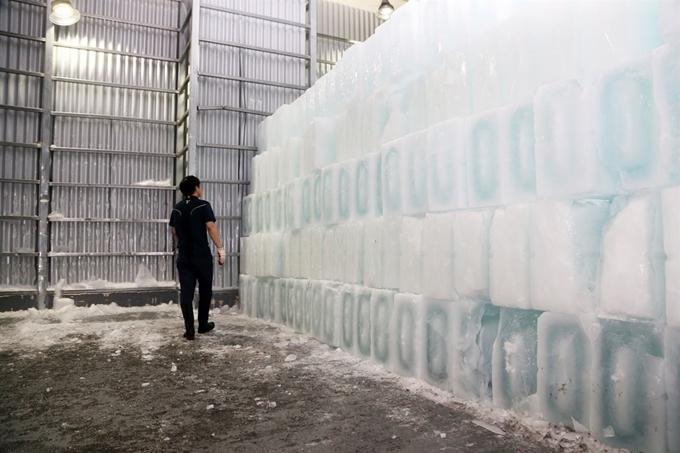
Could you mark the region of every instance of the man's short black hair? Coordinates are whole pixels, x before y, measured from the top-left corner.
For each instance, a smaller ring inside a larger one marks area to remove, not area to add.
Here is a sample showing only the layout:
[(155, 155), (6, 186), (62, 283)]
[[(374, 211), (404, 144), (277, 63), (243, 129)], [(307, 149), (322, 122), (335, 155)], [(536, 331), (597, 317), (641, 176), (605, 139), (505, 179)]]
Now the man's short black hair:
[(196, 190), (196, 188), (200, 186), (200, 181), (197, 177), (193, 176), (187, 176), (180, 182), (179, 189), (185, 197), (189, 197), (193, 195)]

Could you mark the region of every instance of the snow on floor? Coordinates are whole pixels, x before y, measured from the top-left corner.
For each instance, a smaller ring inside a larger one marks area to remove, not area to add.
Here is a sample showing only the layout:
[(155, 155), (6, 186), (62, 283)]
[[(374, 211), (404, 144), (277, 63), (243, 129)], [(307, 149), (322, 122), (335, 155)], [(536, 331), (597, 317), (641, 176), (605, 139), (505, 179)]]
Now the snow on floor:
[[(521, 414), (493, 407), (489, 404), (461, 400), (420, 380), (398, 376), (374, 364), (295, 332), (290, 328), (245, 316), (232, 309), (214, 309), (210, 316), (220, 327), (236, 322), (246, 326), (251, 334), (264, 335), (275, 347), (288, 352), (282, 360), (316, 368), (325, 373), (345, 374), (349, 372), (358, 378), (388, 380), (398, 387), (442, 405), (470, 413), (476, 418), (475, 423), (489, 430), (489, 435), (499, 435), (499, 429), (511, 435), (521, 435), (565, 452), (584, 452), (611, 453), (628, 451), (604, 446), (586, 433), (579, 433), (567, 428)], [(102, 350), (111, 350), (111, 356), (118, 356), (126, 351), (140, 349), (143, 360), (154, 360), (154, 351), (176, 339), (182, 328), (181, 312), (176, 304), (127, 308), (112, 304), (86, 307), (67, 306), (58, 310), (41, 310), (32, 309), (16, 312), (0, 313), (0, 352), (7, 351), (28, 355), (38, 354), (55, 345), (81, 343), (83, 336), (97, 341)], [(220, 345), (204, 341), (199, 348), (204, 352), (224, 357), (234, 349), (249, 349), (243, 345)], [(386, 416), (400, 418), (412, 416), (410, 414), (394, 413)]]

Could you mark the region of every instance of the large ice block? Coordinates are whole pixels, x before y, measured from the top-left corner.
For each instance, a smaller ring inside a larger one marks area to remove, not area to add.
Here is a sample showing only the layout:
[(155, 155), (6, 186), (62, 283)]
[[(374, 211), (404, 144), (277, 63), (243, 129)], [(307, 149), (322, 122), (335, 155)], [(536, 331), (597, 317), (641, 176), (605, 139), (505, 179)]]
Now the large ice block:
[[(652, 57), (652, 70), (654, 93), (654, 103), (658, 115), (659, 133), (659, 154), (658, 158), (661, 164), (661, 169), (666, 180), (674, 184), (680, 183), (680, 87), (677, 82), (680, 78), (680, 41), (674, 46), (665, 45), (655, 50)], [(680, 2), (676, 1), (676, 15), (678, 38), (680, 40)]]
[(344, 351), (354, 354), (357, 346), (356, 341), (357, 332), (356, 334), (357, 325), (355, 321), (356, 317), (356, 287), (352, 285), (343, 285), (339, 296), (340, 300), (341, 331), (339, 336), (340, 346)]
[(325, 118), (317, 117), (306, 131), (303, 137), (304, 142), (303, 146), (307, 148), (309, 153), (313, 156), (314, 168), (320, 169), (334, 163), (336, 159), (335, 144), (335, 120), (332, 118)]
[(382, 232), (382, 227), (383, 223), (381, 218), (368, 219), (364, 223), (364, 240), (363, 244), (364, 256), (364, 272), (363, 281), (365, 285), (374, 288), (382, 288), (383, 264), (382, 254), (384, 238)]
[(458, 297), (454, 290), (453, 281), (453, 214), (447, 213), (445, 214), (430, 214), (426, 215), (423, 226), (422, 281), (422, 292), (424, 296), (441, 299), (451, 300)]
[(253, 277), (248, 275), (240, 274), (239, 277), (239, 303), (241, 312), (249, 316), (252, 297), (251, 290), (251, 282)]
[(338, 222), (345, 222), (349, 220), (351, 213), (351, 203), (354, 198), (354, 188), (350, 177), (351, 171), (351, 167), (348, 162), (336, 165), (337, 169), (337, 188), (336, 192), (337, 202), (337, 210)]
[(390, 328), (390, 370), (402, 376), (415, 377), (419, 371), (422, 356), (421, 345), (421, 330), (423, 325), (422, 316), (422, 307), (423, 303), (422, 296), (405, 293), (394, 294), (393, 303), (393, 309), (392, 324)]
[(663, 189), (661, 193), (662, 201), (663, 235), (664, 241), (664, 251), (667, 258), (665, 265), (665, 278), (666, 292), (665, 296), (666, 310), (666, 319), (667, 325), (671, 326), (680, 327), (680, 236), (678, 233), (680, 230), (680, 186)]
[(349, 222), (351, 223), (342, 224), (337, 227), (345, 241), (342, 252), (344, 259), (344, 271), (340, 280), (344, 282), (358, 284), (363, 283), (364, 260), (364, 229), (363, 222)]
[(393, 352), (390, 348), (391, 344), (390, 337), (392, 334), (391, 328), (392, 324), (394, 291), (385, 290), (376, 290), (372, 290), (371, 303), (371, 322), (372, 326), (371, 333), (371, 339), (372, 359), (383, 366), (387, 366), (391, 360), (391, 355)]
[[(279, 165), (288, 165), (288, 170), (287, 175), (290, 180), (304, 176), (301, 174), (302, 162), (304, 151), (304, 142), (302, 138), (296, 137), (289, 137), (286, 141), (281, 151), (281, 156)], [(278, 181), (282, 183), (286, 181)]]
[(543, 201), (533, 204), (532, 223), (530, 236), (531, 246), (530, 274), (531, 304), (532, 308), (554, 312), (576, 314), (596, 311), (597, 301), (596, 280), (602, 234), (602, 230), (609, 217), (610, 205), (609, 200), (573, 200), (571, 201)]
[(467, 299), (452, 303), (450, 309), (451, 317), (450, 321), (451, 329), (451, 384), (453, 393), (457, 396), (473, 399), (491, 400), (492, 378), (492, 363), (493, 345), (498, 333), (498, 328), (500, 317), (500, 309), (486, 302), (479, 302)]
[(453, 283), (455, 290), (460, 296), (475, 299), (489, 299), (489, 265), (490, 243), (490, 228), (494, 210), (490, 208), (485, 209), (458, 211), (453, 214)]
[(286, 220), (285, 224), (288, 230), (299, 230), (302, 226), (302, 209), (303, 205), (302, 200), (302, 189), (303, 181), (299, 178), (295, 178), (286, 185), (284, 193), (286, 206), (285, 205)]
[(324, 315), (325, 289), (329, 282), (312, 280), (308, 291), (306, 312), (305, 329), (306, 333), (309, 333), (317, 339), (323, 342)]
[(391, 91), (387, 101), (388, 119), (382, 134), (379, 140), (379, 146), (394, 141), (402, 137), (411, 131), (411, 124), (408, 123), (408, 110), (410, 102), (408, 95), (408, 90), (403, 87), (400, 82), (399, 88), (389, 87)]
[(495, 31), (490, 31), (471, 42), (467, 62), (467, 67), (472, 113), (477, 114), (499, 107), (501, 102), (501, 87), (499, 73), (496, 69), (500, 53), (499, 44), (504, 38)]
[(375, 153), (368, 154), (361, 158), (350, 162), (350, 178), (355, 189), (354, 194), (354, 201), (349, 204), (353, 212), (351, 218), (375, 217), (381, 215), (383, 207), (382, 194), (382, 156), (380, 152)]
[(310, 252), (310, 278), (315, 279), (323, 279), (323, 248), (325, 232), (326, 231), (325, 227), (318, 226), (310, 228), (311, 237), (310, 240), (311, 247)]
[(382, 212), (386, 215), (398, 215), (402, 213), (403, 186), (402, 175), (402, 156), (404, 152), (405, 140), (401, 138), (383, 145), (381, 150), (382, 156), (382, 197), (383, 205)]
[(338, 223), (339, 215), (339, 208), (338, 203), (339, 199), (338, 188), (339, 165), (335, 164), (334, 165), (330, 165), (322, 169), (322, 183), (323, 201), (322, 203), (323, 219), (324, 224), (334, 224)]
[(336, 227), (333, 226), (326, 229), (323, 240), (322, 264), (321, 269), (321, 278), (331, 281), (335, 279), (337, 268), (337, 258), (335, 237)]
[(364, 287), (357, 287), (355, 295), (355, 310), (354, 321), (356, 326), (354, 331), (356, 336), (355, 342), (356, 346), (356, 355), (365, 358), (371, 358), (372, 349), (371, 338), (372, 333), (371, 314), (371, 301), (372, 291)]
[(534, 127), (534, 111), (532, 102), (510, 105), (501, 109), (499, 114), (501, 118), (500, 153), (501, 162), (500, 167), (500, 177), (502, 181), (504, 204), (511, 204), (536, 200), (535, 134)]
[(537, 389), (540, 411), (544, 418), (553, 423), (558, 423), (575, 428), (573, 420), (586, 427), (590, 427), (590, 400), (591, 396), (590, 375), (592, 363), (592, 348), (589, 330), (594, 337), (593, 326), (597, 327), (597, 319), (594, 315), (582, 316), (552, 313), (543, 313), (538, 320), (538, 345), (537, 349), (538, 383)]
[(283, 210), (282, 205), (284, 198), (284, 190), (281, 188), (276, 188), (271, 191), (271, 231), (282, 231), (284, 223), (283, 220)]
[(595, 93), (595, 109), (597, 121), (595, 125), (596, 139), (604, 159), (612, 165), (620, 178), (620, 183), (625, 190), (658, 187), (669, 182), (673, 163), (671, 158), (664, 158), (659, 148), (659, 132), (657, 110), (655, 106), (652, 73), (652, 59), (649, 55), (643, 58), (628, 62), (609, 71), (599, 78)]
[(665, 315), (665, 257), (663, 245), (663, 231), (660, 193), (657, 192), (637, 197), (617, 197), (612, 204), (612, 217), (604, 228), (602, 240), (602, 257), (599, 270), (599, 289), (600, 311), (604, 316), (629, 317), (644, 319), (659, 319)]
[(527, 13), (517, 15), (501, 25), (498, 34), (503, 37), (499, 42), (498, 67), (500, 87), (500, 94), (502, 105), (510, 105), (525, 101), (533, 97), (538, 87), (537, 52), (537, 46), (532, 33), (533, 29), (540, 27), (545, 28), (549, 26), (555, 27), (554, 23), (546, 23), (534, 20), (537, 15), (533, 12), (527, 11)]
[(423, 240), (423, 226), (424, 218), (420, 217), (411, 217), (407, 216), (402, 219), (402, 225), (399, 236), (399, 289), (401, 292), (418, 294), (422, 293), (422, 262)]
[(668, 451), (673, 452), (680, 451), (680, 329), (667, 327), (665, 333), (665, 345), (664, 355), (665, 363), (664, 367), (665, 373), (665, 384), (667, 395), (667, 419), (666, 424), (668, 432), (667, 433)]
[(503, 204), (503, 186), (501, 176), (501, 115), (499, 109), (495, 109), (475, 116), (465, 118), (466, 140), (466, 158), (468, 203), (470, 207), (494, 206)]
[(260, 236), (260, 245), (261, 249), (260, 258), (259, 275), (261, 276), (268, 277), (272, 275), (272, 263), (271, 256), (272, 252), (271, 235), (263, 232)]
[(301, 196), (300, 204), (301, 226), (303, 228), (313, 225), (313, 184), (313, 175), (308, 175), (301, 179), (300, 197)]
[(495, 406), (508, 409), (536, 412), (537, 408), (532, 406), (530, 397), (537, 392), (537, 320), (541, 313), (537, 311), (502, 308), (500, 318), (499, 331), (493, 347), (493, 402)]
[(612, 320), (601, 320), (601, 330), (595, 340), (593, 351), (592, 390), (590, 398), (591, 433), (595, 438), (612, 446), (653, 453), (666, 453), (666, 394), (664, 386), (664, 359), (663, 328), (657, 325), (638, 322), (627, 322)]
[(451, 390), (450, 364), (451, 330), (450, 325), (451, 307), (455, 302), (448, 300), (443, 300), (424, 298), (422, 306), (423, 314), (423, 325), (421, 347), (422, 360), (420, 366), (419, 377), (429, 383), (444, 390)]
[(427, 170), (428, 192), (428, 203), (430, 211), (445, 211), (467, 208), (467, 182), (465, 162), (465, 120), (461, 118), (455, 118), (438, 124), (427, 130)]
[(493, 216), (490, 233), (489, 282), (489, 289), (491, 301), (494, 305), (519, 308), (531, 308), (530, 291), (530, 236), (532, 217), (532, 204), (518, 204), (496, 209)]
[(389, 118), (388, 105), (388, 101), (390, 94), (390, 89), (383, 87), (366, 99), (364, 110), (364, 119), (362, 127), (362, 142), (365, 153), (379, 152), (380, 146), (380, 142)]
[(312, 228), (305, 228), (300, 231), (300, 276), (304, 278), (311, 278), (312, 254)]
[(406, 214), (419, 214), (429, 212), (428, 195), (428, 168), (427, 161), (428, 139), (428, 132), (424, 130), (407, 135), (404, 140), (404, 146), (402, 150), (402, 159), (400, 168), (401, 174), (400, 180), (402, 184), (402, 212)]
[(589, 97), (593, 89), (585, 90), (577, 80), (570, 80), (542, 86), (538, 91), (534, 99), (536, 180), (538, 197), (545, 198), (579, 195), (616, 193), (615, 177), (597, 149), (593, 135), (590, 130), (592, 122), (592, 112)]
[(241, 206), (242, 218), (243, 235), (248, 236), (252, 234), (253, 226), (253, 221), (252, 208), (253, 210), (252, 202), (255, 195), (248, 195), (243, 198)]
[(273, 233), (269, 234), (269, 244), (270, 249), (269, 258), (270, 262), (269, 269), (269, 274), (274, 277), (283, 277), (285, 264), (285, 259), (283, 237), (283, 233)]
[(288, 300), (289, 296), (288, 283), (288, 279), (282, 278), (276, 280), (275, 320), (275, 321), (285, 325), (289, 325), (287, 314), (288, 312)]
[(257, 303), (255, 307), (255, 313), (256, 317), (261, 319), (266, 318), (269, 311), (270, 291), (270, 285), (271, 279), (266, 277), (262, 278), (257, 278), (257, 290), (258, 292)]
[(284, 277), (295, 278), (300, 278), (300, 261), (301, 257), (300, 240), (300, 231), (285, 232), (283, 239), (285, 252), (284, 273)]
[(295, 328), (297, 320), (296, 321), (298, 300), (302, 295), (298, 287), (298, 281), (293, 279), (287, 279), (287, 292), (288, 294), (286, 308), (286, 325), (292, 328)]
[(394, 289), (399, 289), (400, 270), (399, 266), (401, 253), (400, 248), (400, 236), (402, 221), (402, 216), (390, 217), (384, 216), (382, 219), (382, 275), (381, 280), (383, 288)]
[(262, 199), (261, 195), (257, 194), (254, 197), (252, 201), (253, 223), (253, 228), (252, 233), (261, 233), (263, 230), (263, 206)]
[(323, 202), (324, 204), (323, 180), (321, 171), (316, 171), (310, 174), (310, 182), (312, 201), (311, 211), (312, 215), (312, 224), (323, 224)]
[(342, 323), (342, 318), (341, 314), (342, 306), (341, 301), (342, 285), (335, 283), (326, 283), (323, 288), (323, 307), (323, 323), (322, 327), (321, 338), (324, 342), (332, 347), (337, 347), (341, 345)]

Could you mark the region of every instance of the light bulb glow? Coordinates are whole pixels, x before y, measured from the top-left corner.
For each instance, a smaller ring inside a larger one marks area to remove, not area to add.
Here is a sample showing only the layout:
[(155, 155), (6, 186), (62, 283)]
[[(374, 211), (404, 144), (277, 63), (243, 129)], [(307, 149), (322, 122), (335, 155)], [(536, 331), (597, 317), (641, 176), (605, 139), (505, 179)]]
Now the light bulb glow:
[(49, 17), (50, 21), (56, 25), (65, 26), (74, 24), (79, 20), (81, 16), (78, 10), (74, 8), (69, 0), (53, 0), (51, 4), (51, 13)]

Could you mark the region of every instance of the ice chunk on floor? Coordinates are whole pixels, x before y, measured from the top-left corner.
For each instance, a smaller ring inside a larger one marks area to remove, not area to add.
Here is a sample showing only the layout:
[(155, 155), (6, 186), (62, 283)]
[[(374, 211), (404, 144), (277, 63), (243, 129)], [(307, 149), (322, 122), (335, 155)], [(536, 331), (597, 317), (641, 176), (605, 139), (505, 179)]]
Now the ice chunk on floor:
[(448, 213), (444, 214), (427, 214), (423, 224), (423, 242), (422, 291), (424, 296), (441, 299), (451, 300), (457, 297), (453, 284), (453, 214)]
[(543, 86), (538, 91), (534, 99), (535, 132), (536, 136), (535, 150), (537, 193), (539, 197), (544, 198), (579, 195), (615, 193), (616, 184), (611, 168), (608, 168), (598, 152), (590, 128), (592, 111), (589, 107), (589, 96), (593, 90), (585, 90), (576, 79)]
[(597, 269), (600, 257), (600, 247), (603, 228), (609, 216), (610, 202), (606, 200), (573, 200), (571, 201), (542, 201), (534, 204), (532, 217), (530, 274), (531, 302), (532, 308), (554, 312), (576, 314), (596, 311), (597, 300), (596, 285)]
[(382, 219), (382, 255), (381, 259), (382, 263), (382, 276), (381, 280), (383, 288), (392, 289), (399, 289), (400, 263), (400, 235), (402, 220), (402, 216), (392, 217), (383, 216)]
[(337, 347), (341, 345), (342, 323), (341, 309), (342, 311), (341, 297), (343, 285), (335, 283), (326, 283), (323, 287), (322, 301), (323, 321), (321, 337), (324, 342), (332, 347)]
[(382, 227), (383, 223), (381, 218), (368, 219), (364, 223), (364, 241), (363, 245), (364, 253), (364, 272), (363, 281), (365, 285), (375, 288), (382, 288), (383, 262), (382, 258), (383, 242), (384, 238), (382, 232)]
[[(664, 361), (663, 328), (657, 325), (638, 322), (627, 322), (612, 320), (601, 320), (602, 329), (595, 341), (593, 353), (592, 389), (591, 398), (591, 432), (594, 437), (612, 446), (653, 453), (661, 453), (666, 451), (666, 395), (664, 387), (663, 370)], [(609, 426), (613, 429), (613, 436), (607, 436), (606, 431)]]
[(537, 311), (506, 308), (501, 308), (499, 331), (493, 347), (493, 402), (495, 406), (507, 409), (535, 412), (537, 408), (531, 407), (529, 402), (537, 390), (537, 320), (541, 313)]
[(402, 376), (415, 377), (421, 366), (422, 349), (421, 330), (423, 325), (422, 316), (423, 299), (420, 295), (404, 293), (394, 294), (393, 303), (393, 313), (389, 339), (390, 345), (390, 370)]
[(501, 157), (500, 176), (502, 182), (504, 203), (509, 204), (528, 202), (536, 199), (535, 135), (534, 126), (534, 111), (532, 102), (507, 106), (500, 110), (501, 124), (500, 157)]
[(665, 349), (664, 353), (665, 363), (665, 386), (667, 394), (667, 419), (666, 423), (667, 429), (668, 451), (673, 452), (680, 451), (680, 329), (676, 328), (666, 328), (665, 337)]
[(354, 201), (350, 203), (352, 211), (352, 218), (376, 217), (381, 215), (383, 207), (382, 194), (382, 156), (380, 152), (368, 154), (361, 158), (350, 162), (350, 175), (355, 191)]
[(371, 311), (371, 303), (372, 291), (364, 287), (358, 287), (355, 294), (355, 312), (354, 321), (356, 326), (355, 331), (356, 338), (355, 340), (356, 348), (355, 350), (357, 355), (364, 358), (371, 358), (372, 353), (371, 334), (372, 336)]
[(356, 287), (352, 285), (343, 285), (339, 296), (340, 306), (341, 328), (339, 335), (340, 348), (350, 353), (356, 354), (357, 343), (356, 341), (357, 331), (357, 323), (355, 322), (356, 316)]
[(428, 198), (429, 210), (434, 211), (445, 211), (466, 208), (468, 204), (465, 145), (465, 120), (461, 118), (455, 118), (435, 125), (428, 130), (427, 146)]
[(500, 309), (486, 302), (480, 302), (466, 299), (451, 304), (451, 384), (453, 393), (457, 396), (473, 399), (492, 400), (492, 363), (493, 345), (498, 333), (498, 328), (500, 316)]
[(432, 385), (445, 390), (451, 390), (450, 361), (451, 333), (450, 322), (452, 301), (427, 298), (423, 299), (423, 326), (421, 348), (422, 360), (420, 366), (419, 377)]
[(503, 204), (503, 188), (501, 176), (501, 117), (499, 109), (495, 109), (475, 116), (465, 118), (466, 140), (466, 159), (468, 203), (470, 207), (494, 206)]
[(617, 197), (612, 204), (612, 217), (604, 228), (602, 243), (602, 257), (599, 271), (599, 287), (600, 311), (604, 315), (645, 319), (659, 319), (665, 315), (665, 279), (662, 219), (660, 194), (658, 192), (636, 197)]
[(390, 348), (391, 344), (390, 340), (392, 323), (394, 296), (395, 292), (387, 290), (379, 290), (377, 289), (372, 291), (371, 302), (371, 338), (372, 360), (386, 367), (390, 362), (392, 352)]
[(400, 292), (419, 294), (422, 292), (422, 261), (423, 239), (423, 225), (424, 219), (419, 217), (404, 217), (402, 220), (402, 225), (399, 236), (399, 288)]
[(540, 411), (544, 418), (553, 423), (559, 423), (575, 428), (574, 420), (584, 426), (590, 426), (590, 413), (591, 385), (590, 374), (592, 362), (592, 348), (591, 341), (585, 329), (598, 319), (592, 315), (583, 317), (583, 321), (579, 316), (553, 313), (543, 313), (538, 320), (538, 346), (537, 350), (538, 380), (538, 395)]
[(456, 292), (462, 297), (489, 299), (489, 274), (490, 232), (491, 222), (493, 215), (493, 208), (459, 211), (454, 213), (453, 220), (453, 282)]
[(402, 179), (402, 156), (404, 152), (405, 140), (401, 138), (384, 145), (381, 150), (382, 156), (382, 195), (383, 207), (382, 212), (386, 215), (398, 215), (402, 213), (402, 202), (404, 187)]
[(532, 204), (518, 204), (495, 210), (492, 221), (490, 233), (490, 247), (489, 272), (490, 298), (494, 305), (519, 308), (531, 308), (530, 297), (529, 263), (530, 253), (530, 233), (532, 214)]
[(427, 162), (428, 132), (425, 130), (406, 135), (402, 155), (401, 169), (402, 195), (402, 211), (406, 214), (419, 214), (429, 212), (428, 197), (428, 166)]

